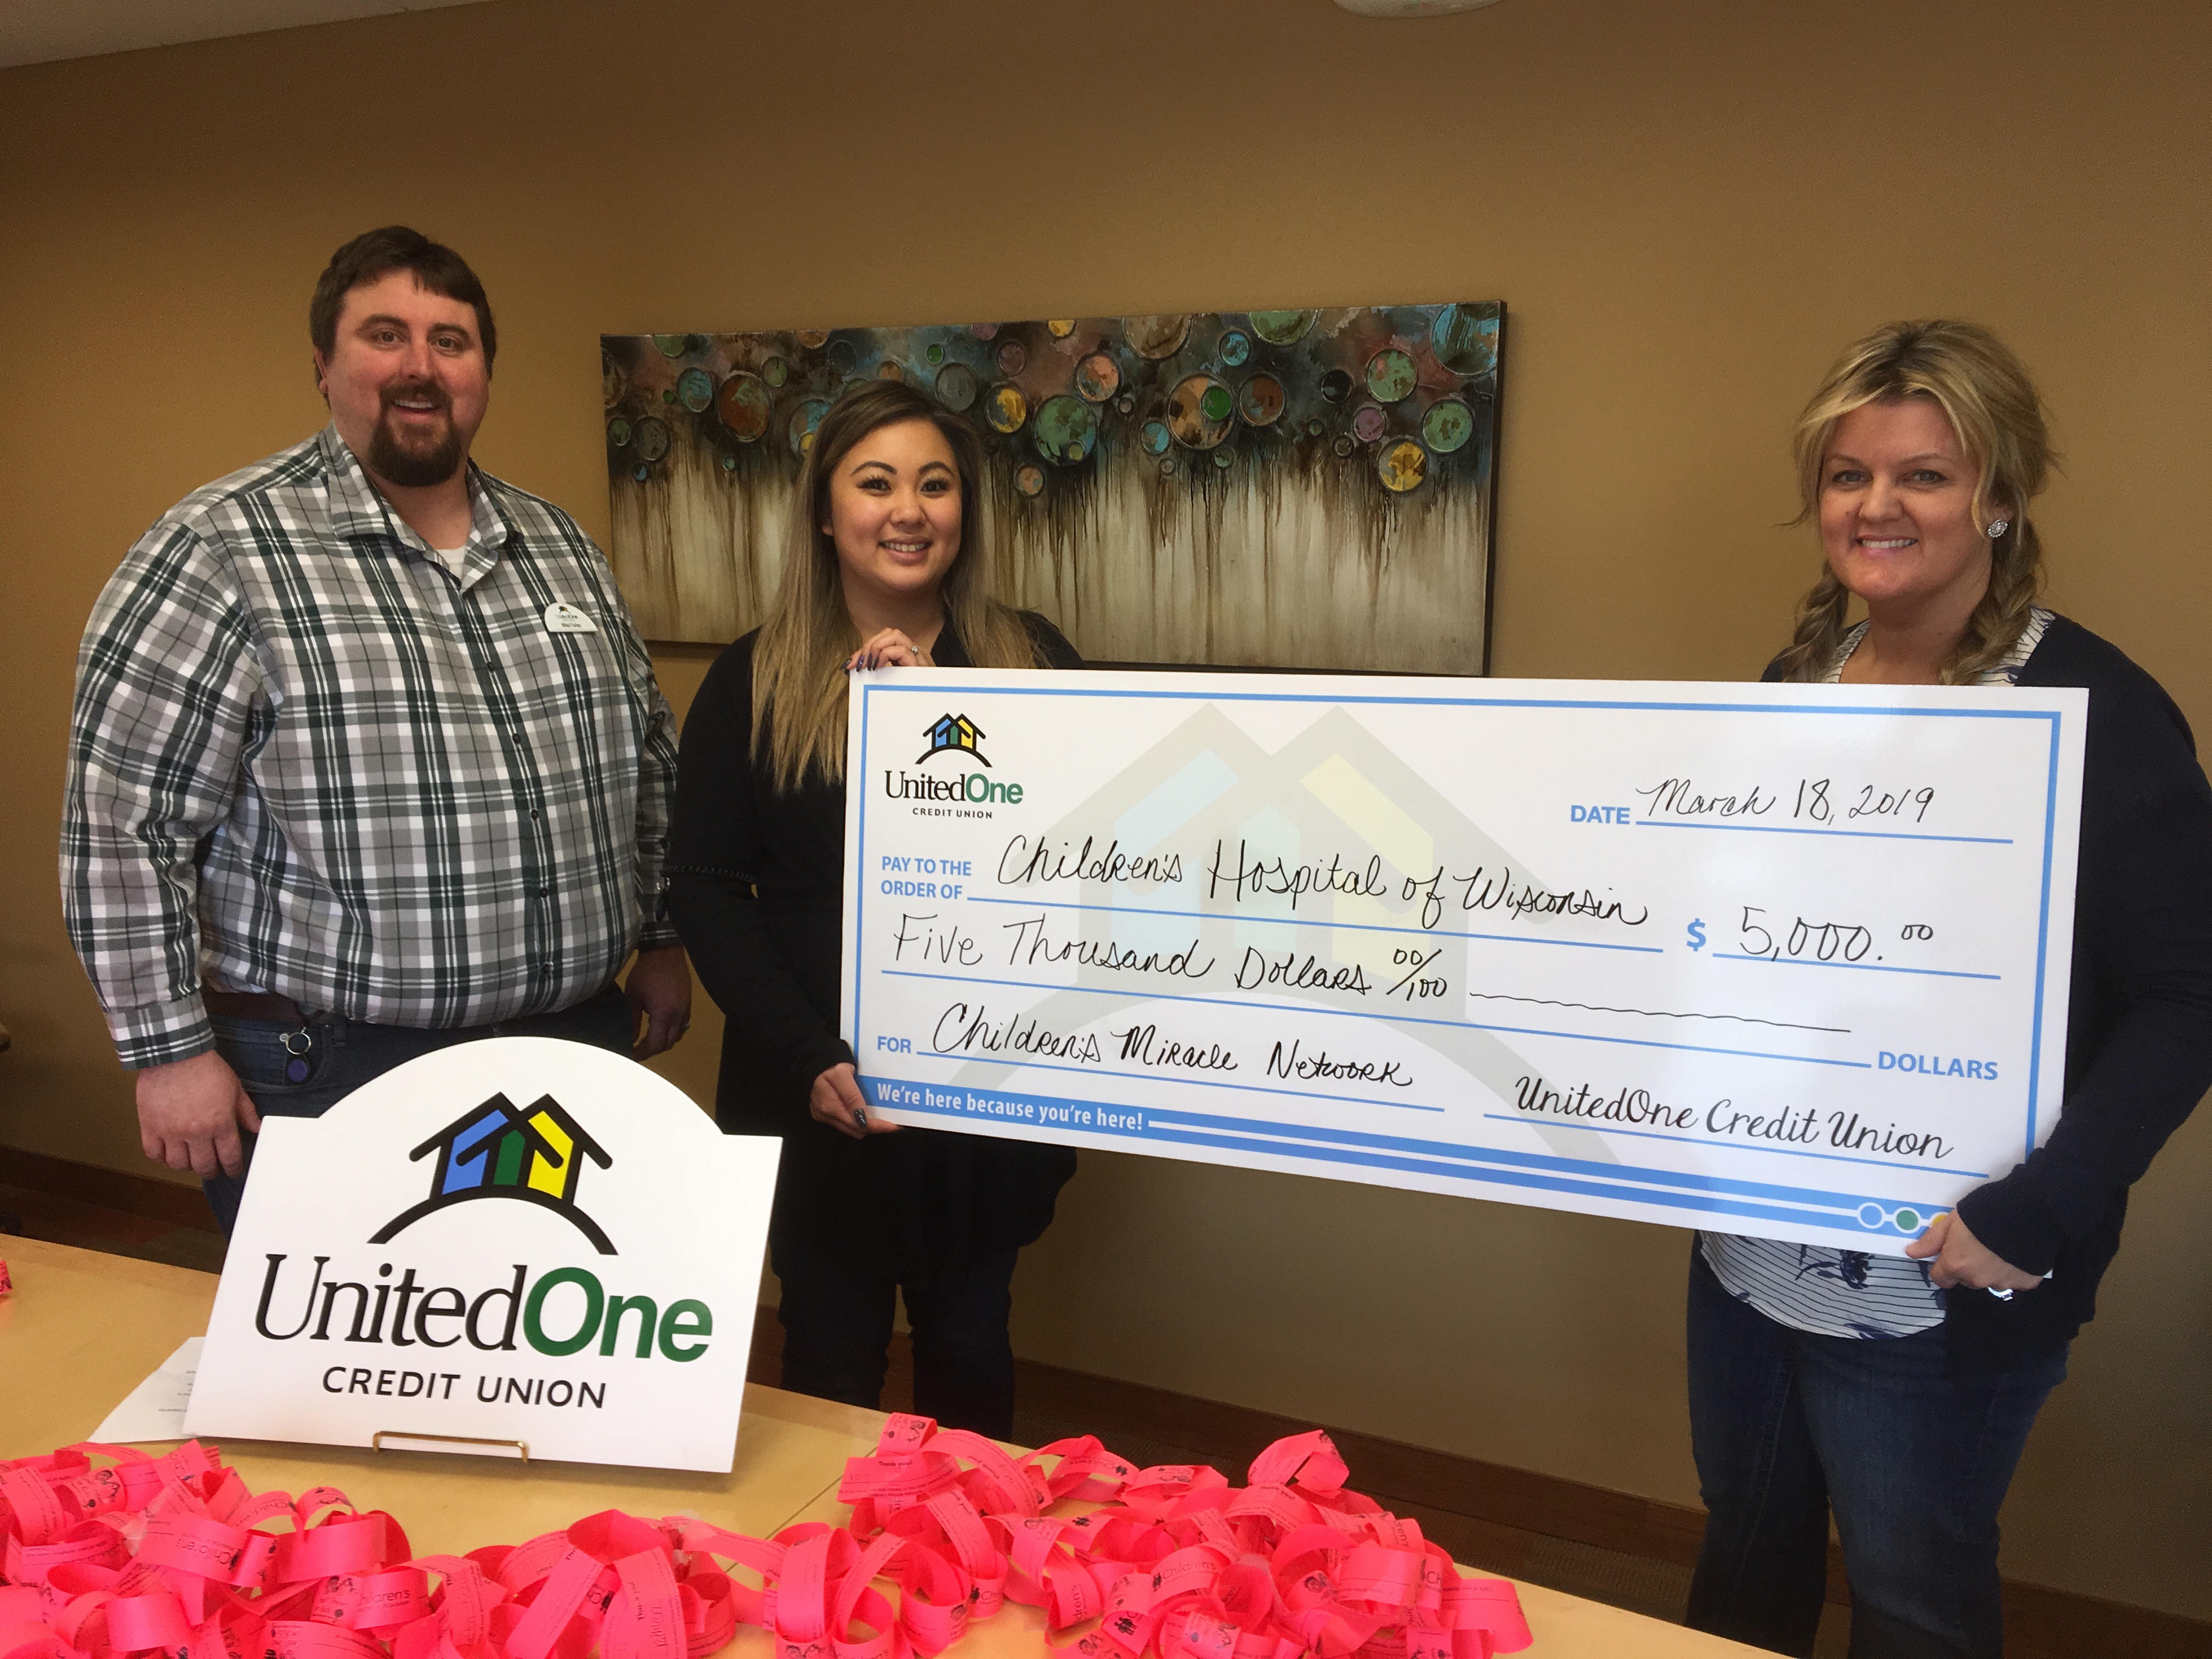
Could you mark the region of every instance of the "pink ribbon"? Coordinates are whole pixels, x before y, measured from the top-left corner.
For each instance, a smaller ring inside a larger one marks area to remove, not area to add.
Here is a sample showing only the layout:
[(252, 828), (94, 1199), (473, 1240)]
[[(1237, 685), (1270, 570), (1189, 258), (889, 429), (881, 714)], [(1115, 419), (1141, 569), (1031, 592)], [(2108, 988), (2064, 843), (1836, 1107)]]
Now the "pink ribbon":
[(1346, 1487), (1347, 1467), (1321, 1431), (1279, 1440), (1255, 1459), (1241, 1488), (1209, 1467), (1133, 1468), (1090, 1437), (1060, 1441), (1018, 1460), (984, 1437), (902, 1413), (889, 1419), (872, 1455), (848, 1460), (839, 1496), (853, 1507), (846, 1526), (800, 1522), (763, 1541), (684, 1517), (649, 1522), (610, 1510), (521, 1544), (416, 1559), (392, 1516), (357, 1512), (335, 1487), (253, 1496), (213, 1449), (192, 1442), (158, 1459), (129, 1448), (82, 1444), (0, 1465), (0, 1659), (701, 1659), (721, 1650), (745, 1625), (770, 1634), (777, 1659), (936, 1659), (1010, 1600), (1040, 1607), (1056, 1632), (1091, 1626), (1072, 1644), (1084, 1659), (1484, 1659), (1530, 1644), (1514, 1587), (1498, 1579), (1465, 1578), (1418, 1527)]

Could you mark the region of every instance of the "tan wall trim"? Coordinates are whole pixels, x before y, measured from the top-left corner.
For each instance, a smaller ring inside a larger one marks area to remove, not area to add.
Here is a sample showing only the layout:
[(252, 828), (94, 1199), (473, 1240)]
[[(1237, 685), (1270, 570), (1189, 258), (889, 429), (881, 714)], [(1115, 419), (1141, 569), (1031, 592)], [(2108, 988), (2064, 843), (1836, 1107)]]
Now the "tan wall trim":
[(211, 1233), (219, 1230), (199, 1187), (126, 1173), (0, 1145), (0, 1182)]

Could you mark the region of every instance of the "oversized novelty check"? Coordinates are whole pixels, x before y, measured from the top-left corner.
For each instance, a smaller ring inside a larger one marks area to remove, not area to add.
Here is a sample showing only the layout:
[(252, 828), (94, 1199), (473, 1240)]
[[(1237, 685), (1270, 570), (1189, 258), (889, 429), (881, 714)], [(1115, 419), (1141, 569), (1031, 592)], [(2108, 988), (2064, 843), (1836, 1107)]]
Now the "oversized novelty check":
[(1321, 1176), (1893, 1253), (1967, 1188), (2010, 1169), (2051, 1131), (2061, 1095), (2086, 692), (2054, 690), (905, 670), (857, 678), (848, 746), (844, 1021), (872, 1109), (896, 1121)]

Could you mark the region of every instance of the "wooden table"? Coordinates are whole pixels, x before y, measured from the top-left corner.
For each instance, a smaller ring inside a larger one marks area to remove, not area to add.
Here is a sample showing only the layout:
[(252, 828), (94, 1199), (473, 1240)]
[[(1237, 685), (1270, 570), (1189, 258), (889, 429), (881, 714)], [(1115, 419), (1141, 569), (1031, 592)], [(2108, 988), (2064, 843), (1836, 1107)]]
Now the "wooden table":
[[(336, 1485), (362, 1510), (387, 1510), (402, 1522), (417, 1553), (462, 1553), (486, 1544), (516, 1543), (610, 1507), (650, 1517), (684, 1511), (732, 1530), (763, 1538), (797, 1520), (843, 1521), (846, 1510), (835, 1497), (846, 1459), (873, 1449), (883, 1414), (749, 1384), (733, 1471), (725, 1475), (224, 1439), (222, 1453), (253, 1492)], [(0, 1258), (9, 1262), (17, 1289), (0, 1301), (0, 1459), (34, 1455), (88, 1437), (106, 1413), (188, 1338), (205, 1332), (217, 1279), (208, 1273), (0, 1235)], [(1539, 1655), (1562, 1659), (1722, 1659), (1759, 1651), (1537, 1585), (1517, 1584)], [(951, 1650), (960, 1659), (1036, 1659), (1046, 1640), (1042, 1611), (1012, 1604)], [(728, 1653), (732, 1659), (764, 1659), (772, 1648), (764, 1632), (746, 1629)]]

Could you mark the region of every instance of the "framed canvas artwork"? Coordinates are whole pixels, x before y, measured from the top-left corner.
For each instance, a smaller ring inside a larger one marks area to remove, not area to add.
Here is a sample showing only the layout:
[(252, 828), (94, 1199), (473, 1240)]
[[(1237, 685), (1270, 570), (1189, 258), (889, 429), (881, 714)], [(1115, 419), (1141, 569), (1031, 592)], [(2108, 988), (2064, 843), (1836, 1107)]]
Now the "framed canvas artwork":
[(872, 379), (903, 379), (975, 426), (985, 444), (984, 510), (1003, 596), (1050, 617), (1094, 662), (1478, 674), (1486, 671), (1504, 307), (1496, 301), (865, 328), (601, 337), (615, 573), (648, 640), (724, 643), (757, 625), (775, 590), (798, 471), (825, 410)]

